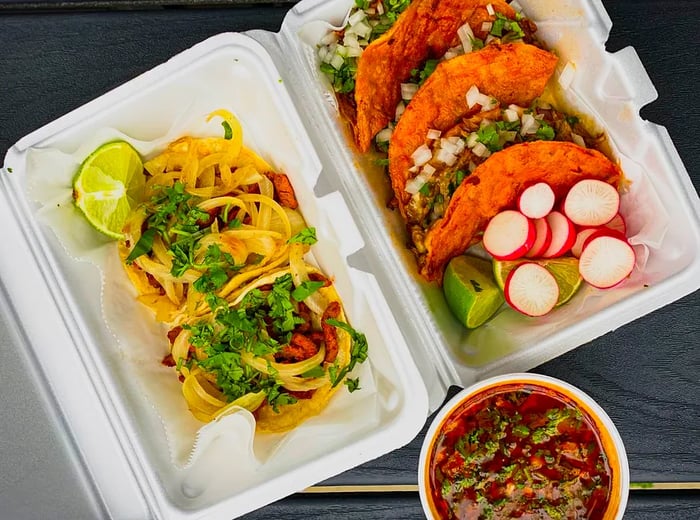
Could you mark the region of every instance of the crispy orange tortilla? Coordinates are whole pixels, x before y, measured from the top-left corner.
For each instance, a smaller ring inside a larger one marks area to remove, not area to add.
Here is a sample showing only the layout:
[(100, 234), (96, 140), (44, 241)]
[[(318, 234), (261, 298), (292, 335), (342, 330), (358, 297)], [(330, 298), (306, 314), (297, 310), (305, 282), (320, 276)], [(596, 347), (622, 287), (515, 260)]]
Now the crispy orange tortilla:
[(491, 4), (495, 11), (511, 19), (515, 17), (515, 12), (504, 0), (414, 0), (400, 16), (391, 29), (368, 46), (358, 61), (355, 92), (356, 118), (353, 128), (357, 145), (362, 152), (368, 152), (373, 137), (393, 119), (397, 105), (401, 100), (401, 84), (411, 76), (411, 70), (420, 66), (428, 59), (442, 57), (448, 49), (460, 44), (456, 29), (468, 22), (477, 37), (482, 38), (486, 36), (481, 27), (483, 22), (495, 19), (488, 13), (486, 5)]
[(406, 181), (415, 175), (407, 171), (414, 165), (411, 156), (418, 147), (427, 142), (426, 134), (429, 129), (444, 131), (454, 127), (461, 119), (479, 111), (478, 105), (469, 110), (466, 101), (466, 92), (474, 85), (483, 93), (495, 98), (503, 105), (515, 104), (528, 107), (536, 97), (541, 95), (557, 63), (557, 57), (553, 54), (529, 44), (516, 43), (503, 45), (493, 44), (478, 51), (459, 56), (441, 63), (418, 91), (407, 107), (392, 134), (389, 149), (389, 172), (392, 184), (402, 215), (406, 217), (405, 208), (411, 196), (405, 189)]
[(517, 198), (524, 188), (533, 183), (543, 181), (551, 185), (559, 201), (577, 181), (589, 178), (602, 180), (618, 187), (622, 179), (622, 173), (619, 167), (598, 151), (584, 148), (569, 142), (539, 141), (514, 145), (494, 154), (479, 166), (458, 188), (450, 201), (444, 217), (435, 223), (426, 236), (427, 254), (421, 259), (420, 272), (429, 281), (441, 280), (444, 269), (449, 260), (463, 253), (475, 240), (477, 233), (484, 230), (489, 220), (499, 212), (516, 204)]

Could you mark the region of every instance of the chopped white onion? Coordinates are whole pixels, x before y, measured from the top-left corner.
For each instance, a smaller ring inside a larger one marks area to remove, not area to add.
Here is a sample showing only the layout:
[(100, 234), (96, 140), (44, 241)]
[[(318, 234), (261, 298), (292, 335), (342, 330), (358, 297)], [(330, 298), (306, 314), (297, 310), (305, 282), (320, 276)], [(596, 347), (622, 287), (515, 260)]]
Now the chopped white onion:
[(368, 39), (371, 34), (372, 28), (366, 21), (362, 21), (353, 27), (355, 33), (361, 38)]
[(573, 142), (579, 146), (586, 148), (586, 144), (582, 136), (572, 132), (571, 135)]
[(398, 121), (401, 116), (405, 110), (406, 107), (404, 102), (400, 101), (397, 105), (395, 112), (395, 121)]
[(390, 128), (385, 128), (378, 132), (375, 138), (377, 142), (387, 142), (390, 140), (393, 130)]
[(469, 24), (465, 22), (465, 24), (459, 27), (457, 31), (458, 36), (461, 42), (464, 53), (468, 53), (473, 50), (472, 41), (475, 37), (473, 32)]
[(384, 14), (384, 10), (383, 1), (382, 3), (381, 1), (377, 3), (377, 13), (380, 15)]
[(411, 167), (407, 170), (411, 173), (417, 173), (419, 169), (420, 168), (416, 165), (415, 165)]
[(567, 62), (566, 66), (564, 68), (559, 76), (558, 81), (561, 86), (565, 90), (569, 88), (573, 81), (575, 74), (575, 68), (571, 62)]
[(488, 45), (489, 44), (497, 39), (496, 37), (490, 34), (488, 34), (484, 41), (484, 45)]
[(480, 94), (479, 98), (477, 102), (482, 107), (481, 110), (482, 112), (490, 110), (494, 108), (498, 105), (498, 101), (491, 97), (485, 94)]
[(483, 32), (488, 33), (491, 31), (493, 25), (492, 22), (483, 22), (481, 28)]
[(332, 57), (329, 63), (332, 66), (337, 70), (338, 70), (342, 67), (345, 62), (345, 59), (341, 56), (336, 53)]
[(362, 55), (363, 49), (358, 46), (359, 47), (348, 47), (347, 50), (347, 57), (358, 57)]
[(466, 100), (468, 108), (473, 108), (477, 103), (481, 94), (477, 86), (476, 85), (472, 85), (466, 94)]
[(518, 115), (521, 118), (524, 113), (525, 108), (518, 105), (512, 104), (508, 105), (508, 109), (515, 111)]
[(326, 60), (328, 53), (328, 48), (325, 46), (320, 46), (318, 50), (318, 54), (319, 58), (322, 62), (326, 62)]
[(339, 43), (336, 47), (335, 52), (338, 56), (345, 57), (347, 56), (347, 49), (344, 45), (340, 44)]
[(436, 129), (429, 129), (426, 134), (426, 138), (430, 140), (434, 140), (439, 138), (442, 132)]
[(482, 143), (478, 143), (473, 147), (472, 151), (476, 156), (484, 158), (490, 157), (491, 153), (486, 146)]
[(487, 11), (490, 16), (495, 16), (495, 11), (493, 6), (490, 2), (486, 7)]
[(440, 146), (441, 150), (445, 150), (447, 153), (454, 154), (456, 149), (456, 144), (455, 144), (444, 138), (440, 138)]
[(449, 141), (449, 142), (456, 145), (462, 139), (458, 136), (451, 136), (446, 139)]
[(411, 156), (415, 165), (420, 166), (425, 164), (432, 159), (432, 151), (427, 145), (423, 144), (416, 149)]
[(453, 47), (447, 50), (443, 57), (444, 60), (448, 60), (465, 53), (464, 49), (460, 44), (459, 46)]
[(484, 118), (480, 123), (480, 127), (478, 128), (482, 129), (493, 124), (493, 123), (494, 122), (487, 118)]
[(453, 165), (456, 162), (457, 158), (454, 154), (445, 149), (441, 149), (437, 152), (436, 160), (445, 164), (449, 166)]
[(406, 191), (411, 194), (414, 195), (420, 191), (420, 190), (427, 181), (429, 176), (422, 173), (411, 179), (406, 183), (405, 190)]
[(473, 149), (476, 145), (478, 142), (478, 135), (475, 131), (469, 134), (469, 135), (466, 143), (468, 148)]
[(520, 118), (518, 114), (515, 110), (509, 108), (503, 111), (503, 119), (507, 122), (514, 122), (519, 120)]
[(513, 0), (510, 2), (510, 6), (518, 13), (522, 13), (523, 9), (522, 5), (517, 1), (519, 0)]
[(360, 46), (356, 34), (346, 34), (343, 40), (343, 44), (347, 47), (352, 48), (354, 47), (359, 48)]
[(327, 46), (338, 41), (338, 33), (334, 31), (330, 31), (319, 41), (320, 45)]
[(422, 173), (430, 177), (435, 173), (436, 169), (435, 167), (434, 167), (430, 164), (425, 164), (422, 169)]
[(401, 95), (402, 99), (407, 101), (412, 99), (416, 92), (418, 91), (419, 85), (414, 83), (401, 83)]
[(466, 145), (464, 140), (459, 138), (456, 144), (455, 155), (459, 156), (463, 152)]
[(366, 14), (362, 9), (358, 10), (348, 18), (348, 24), (351, 26), (355, 26), (366, 18)]
[(521, 121), (521, 129), (520, 131), (521, 135), (533, 134), (537, 132), (537, 130), (540, 126), (538, 121), (530, 114), (523, 114)]

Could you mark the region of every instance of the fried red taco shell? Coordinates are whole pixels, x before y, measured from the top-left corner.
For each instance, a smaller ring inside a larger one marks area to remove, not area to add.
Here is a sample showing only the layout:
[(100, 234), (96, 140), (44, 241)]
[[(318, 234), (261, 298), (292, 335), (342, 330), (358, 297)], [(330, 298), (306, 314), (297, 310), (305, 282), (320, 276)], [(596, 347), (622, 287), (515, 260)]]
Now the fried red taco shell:
[(463, 118), (477, 112), (481, 108), (477, 105), (469, 110), (466, 101), (466, 93), (474, 85), (483, 93), (495, 98), (503, 105), (515, 104), (528, 107), (536, 97), (541, 95), (557, 63), (557, 57), (551, 53), (528, 44), (516, 43), (512, 44), (492, 44), (481, 50), (455, 57), (439, 64), (410, 102), (392, 134), (389, 149), (389, 171), (393, 187), (402, 215), (406, 216), (405, 207), (411, 196), (405, 190), (407, 180), (414, 175), (407, 171), (414, 165), (411, 156), (416, 149), (426, 142), (426, 135), (429, 128), (444, 131), (453, 127)]
[(450, 259), (461, 254), (474, 243), (478, 233), (484, 229), (491, 218), (504, 209), (515, 206), (517, 198), (524, 188), (533, 183), (543, 181), (550, 184), (559, 200), (578, 180), (590, 178), (602, 180), (617, 187), (622, 179), (622, 171), (603, 154), (595, 150), (583, 148), (570, 142), (539, 141), (514, 145), (494, 154), (476, 168), (474, 172), (464, 180), (453, 196), (443, 218), (435, 223), (428, 233), (425, 242), (427, 253), (421, 260), (420, 272), (429, 281), (441, 280), (444, 268)]
[(373, 137), (393, 119), (397, 105), (401, 100), (401, 84), (411, 76), (411, 70), (420, 66), (429, 58), (440, 58), (452, 47), (459, 45), (457, 29), (468, 22), (477, 37), (482, 38), (486, 36), (481, 27), (483, 22), (494, 20), (494, 16), (489, 15), (486, 6), (491, 3), (493, 10), (511, 19), (515, 18), (515, 12), (504, 0), (414, 0), (401, 15), (391, 29), (368, 46), (358, 61), (355, 89), (356, 119), (354, 130), (356, 143), (362, 152), (368, 151)]

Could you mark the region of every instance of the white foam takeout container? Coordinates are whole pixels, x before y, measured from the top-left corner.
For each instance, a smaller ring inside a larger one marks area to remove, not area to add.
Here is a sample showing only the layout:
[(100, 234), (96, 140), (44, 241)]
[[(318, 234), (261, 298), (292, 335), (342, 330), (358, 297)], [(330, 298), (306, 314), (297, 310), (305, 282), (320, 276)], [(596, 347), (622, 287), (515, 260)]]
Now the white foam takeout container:
[[(442, 403), (449, 385), (467, 386), (492, 375), (525, 371), (690, 293), (700, 286), (700, 200), (665, 129), (640, 118), (638, 110), (657, 95), (632, 47), (610, 55), (603, 48), (612, 25), (600, 1), (519, 0), (527, 15), (539, 24), (539, 35), (562, 57), (557, 75), (569, 61), (575, 71), (566, 95), (568, 104), (604, 123), (612, 147), (632, 185), (622, 205), (641, 264), (624, 286), (605, 292), (586, 289), (547, 318), (526, 319), (507, 309), (482, 328), (468, 333), (452, 318), (438, 288), (421, 282), (405, 247), (400, 217), (385, 208), (389, 187), (369, 160), (354, 152), (330, 90), (318, 70), (314, 43), (331, 25), (340, 25), (353, 0), (304, 0), (290, 10), (278, 34), (261, 31), (215, 36), (21, 139), (8, 151), (0, 179), (2, 242), (13, 254), (0, 255), (4, 310), (16, 317), (19, 341), (31, 353), (61, 408), (68, 434), (74, 441), (108, 515), (114, 518), (232, 518), (407, 444), (419, 431), (429, 412)], [(245, 143), (291, 177), (307, 221), (318, 229), (319, 242), (311, 252), (323, 270), (335, 277), (351, 323), (368, 335), (370, 358), (360, 371), (365, 390), (336, 396), (326, 414), (301, 427), (293, 436), (254, 443), (244, 423), (216, 425), (200, 436), (192, 452), (193, 424), (172, 425), (172, 414), (154, 402), (146, 367), (159, 362), (164, 347), (143, 310), (128, 303), (123, 275), (110, 261), (117, 254), (81, 221), (70, 206), (70, 183), (65, 174), (101, 142), (118, 137), (129, 139), (142, 154), (151, 154), (181, 133), (214, 134), (216, 127), (199, 125), (205, 114), (217, 108), (229, 108), (242, 120)]]

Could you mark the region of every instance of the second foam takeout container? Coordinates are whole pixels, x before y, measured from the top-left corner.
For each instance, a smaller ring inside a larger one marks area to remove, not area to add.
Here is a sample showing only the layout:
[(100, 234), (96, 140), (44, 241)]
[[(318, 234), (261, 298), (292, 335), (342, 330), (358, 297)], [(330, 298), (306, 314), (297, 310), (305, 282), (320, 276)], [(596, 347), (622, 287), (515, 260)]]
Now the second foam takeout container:
[[(114, 518), (232, 518), (402, 446), (417, 434), (430, 411), (440, 405), (450, 384), (465, 386), (494, 374), (525, 371), (696, 290), (700, 284), (700, 201), (664, 128), (639, 119), (639, 109), (657, 95), (632, 48), (611, 55), (603, 51), (611, 23), (599, 1), (519, 1), (539, 26), (539, 34), (561, 57), (560, 71), (571, 62), (564, 91), (569, 105), (604, 122), (614, 152), (633, 185), (622, 204), (640, 260), (640, 268), (623, 287), (605, 292), (585, 291), (556, 313), (535, 321), (507, 312), (469, 334), (451, 317), (439, 290), (416, 277), (413, 259), (403, 246), (402, 226), (397, 215), (385, 209), (386, 187), (369, 161), (354, 153), (332, 95), (318, 71), (314, 44), (330, 25), (341, 25), (352, 0), (304, 0), (290, 10), (279, 33), (222, 34), (204, 41), (154, 69), (21, 139), (8, 151), (0, 180), (0, 218), (8, 224), (2, 231), (2, 242), (14, 253), (0, 255), (4, 310), (16, 317), (18, 340), (30, 351), (60, 405), (68, 438), (74, 440), (106, 512)], [(158, 337), (148, 326), (150, 316), (129, 303), (111, 244), (102, 242), (71, 212), (69, 173), (98, 144), (117, 137), (129, 139), (146, 156), (183, 133), (212, 134), (216, 128), (199, 125), (206, 113), (217, 108), (229, 108), (242, 120), (245, 143), (291, 177), (307, 221), (317, 227), (320, 240), (312, 252), (322, 268), (335, 277), (351, 323), (369, 336), (370, 358), (360, 375), (367, 385), (358, 395), (339, 395), (324, 414), (288, 437), (252, 441), (249, 424), (224, 424), (198, 433), (192, 424), (176, 425), (155, 399), (148, 367), (159, 362)]]

